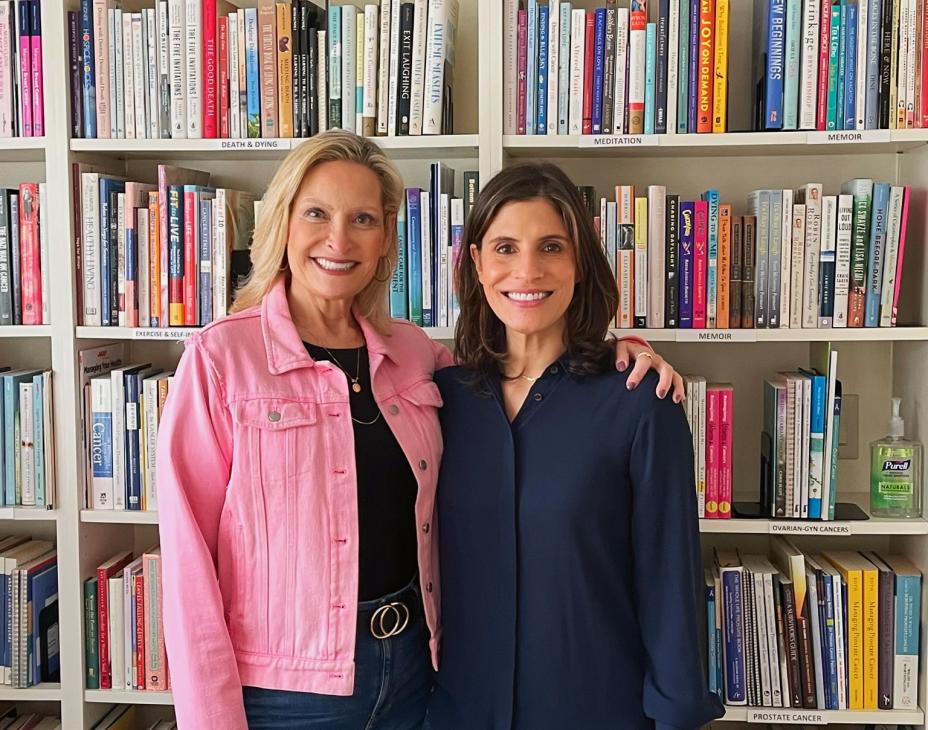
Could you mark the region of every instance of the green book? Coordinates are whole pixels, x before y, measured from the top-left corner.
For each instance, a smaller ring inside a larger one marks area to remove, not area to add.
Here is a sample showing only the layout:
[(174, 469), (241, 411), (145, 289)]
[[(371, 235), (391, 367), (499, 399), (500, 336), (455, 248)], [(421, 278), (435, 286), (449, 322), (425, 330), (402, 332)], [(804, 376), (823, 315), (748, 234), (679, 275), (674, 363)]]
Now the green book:
[(829, 64), (827, 94), (827, 114), (826, 129), (830, 131), (838, 129), (837, 121), (838, 117), (838, 101), (837, 96), (841, 22), (842, 8), (840, 4), (836, 4), (831, 7), (831, 21), (829, 45)]
[(100, 689), (98, 642), (98, 624), (97, 605), (98, 595), (96, 578), (89, 578), (84, 583), (84, 604), (86, 689)]
[(860, 178), (844, 183), (841, 193), (853, 195), (853, 210), (847, 327), (864, 327), (867, 267), (869, 258), (868, 254), (870, 223), (870, 215), (873, 187), (873, 180)]

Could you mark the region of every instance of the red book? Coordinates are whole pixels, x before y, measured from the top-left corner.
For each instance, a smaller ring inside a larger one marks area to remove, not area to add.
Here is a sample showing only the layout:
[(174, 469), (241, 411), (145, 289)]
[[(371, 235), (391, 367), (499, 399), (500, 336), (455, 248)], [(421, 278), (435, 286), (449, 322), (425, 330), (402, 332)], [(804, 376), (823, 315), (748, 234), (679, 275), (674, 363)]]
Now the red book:
[(21, 287), (22, 321), (23, 325), (33, 325), (42, 324), (41, 273), (40, 267), (39, 204), (38, 183), (24, 183), (19, 186), (20, 208), (20, 265)]
[(98, 647), (101, 689), (113, 689), (109, 647), (108, 608), (109, 578), (116, 576), (132, 559), (131, 550), (118, 554), (97, 568), (96, 574), (97, 582), (98, 614)]
[(707, 247), (708, 202), (704, 200), (696, 200), (695, 204), (693, 283), (693, 329), (706, 329), (707, 293), (707, 268), (708, 264)]
[(202, 0), (203, 50), (203, 138), (216, 138), (218, 134), (218, 92), (217, 77), (218, 73), (217, 34), (217, 15), (216, 0)]
[(136, 690), (146, 690), (145, 669), (145, 627), (144, 578), (142, 572), (134, 577), (133, 593), (134, 591), (136, 609), (135, 613), (136, 617), (136, 647), (133, 655), (135, 660), (136, 682)]
[(222, 15), (219, 19), (219, 99), (220, 121), (220, 137), (229, 139), (230, 133), (229, 108), (229, 80), (228, 57), (228, 18)]
[(697, 133), (712, 133), (713, 123), (713, 105), (715, 20), (715, 5), (714, 0), (700, 0), (699, 21), (697, 122)]
[(728, 519), (732, 517), (733, 483), (732, 464), (733, 426), (733, 387), (727, 384), (719, 387), (720, 398), (719, 417), (719, 504), (718, 509), (720, 518)]
[(527, 92), (526, 87), (527, 65), (527, 10), (518, 10), (518, 93), (517, 116), (517, 134), (526, 134), (526, 98)]
[(831, 12), (830, 4), (826, 3), (821, 6), (820, 17), (819, 63), (818, 76), (817, 101), (816, 130), (821, 131), (826, 130), (827, 120), (827, 104), (831, 21)]
[(199, 211), (199, 194), (192, 189), (185, 187), (184, 192), (183, 242), (184, 247), (183, 284), (184, 326), (199, 326), (198, 310), (199, 249), (198, 242), (198, 228), (197, 223)]
[(706, 388), (706, 429), (705, 454), (706, 474), (705, 517), (710, 519), (719, 518), (719, 500), (720, 496), (719, 485), (719, 460), (720, 420), (719, 416), (720, 404), (719, 391), (714, 385)]
[(587, 11), (585, 18), (585, 39), (583, 89), (582, 134), (587, 135), (592, 133), (593, 78), (593, 71), (595, 52), (595, 11)]

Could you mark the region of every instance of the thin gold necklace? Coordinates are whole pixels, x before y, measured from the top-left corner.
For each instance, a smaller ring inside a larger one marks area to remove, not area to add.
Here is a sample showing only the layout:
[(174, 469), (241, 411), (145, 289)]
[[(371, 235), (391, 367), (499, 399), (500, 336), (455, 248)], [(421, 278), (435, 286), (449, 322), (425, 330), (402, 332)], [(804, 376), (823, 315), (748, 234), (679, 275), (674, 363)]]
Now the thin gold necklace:
[(345, 374), (351, 382), (351, 388), (353, 392), (358, 393), (362, 392), (362, 387), (359, 382), (360, 372), (360, 358), (361, 348), (359, 347), (357, 351), (356, 376), (353, 377), (338, 360), (328, 348), (321, 346), (329, 355), (335, 363)]

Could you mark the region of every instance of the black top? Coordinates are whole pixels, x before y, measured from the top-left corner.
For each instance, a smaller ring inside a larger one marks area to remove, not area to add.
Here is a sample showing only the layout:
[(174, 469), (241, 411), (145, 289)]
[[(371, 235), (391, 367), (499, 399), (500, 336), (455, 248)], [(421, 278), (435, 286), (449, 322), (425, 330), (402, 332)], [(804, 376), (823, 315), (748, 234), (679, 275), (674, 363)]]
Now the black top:
[(362, 392), (355, 393), (348, 378), (348, 389), (353, 426), (356, 469), (359, 531), (359, 601), (371, 600), (403, 589), (417, 572), (417, 536), (414, 510), (418, 487), (411, 467), (387, 422), (380, 412), (372, 393), (368, 352), (366, 347), (347, 349), (324, 348), (304, 342), (310, 356), (315, 360), (330, 362), (353, 376), (357, 375)]
[(443, 639), (440, 671), (428, 711), (435, 730), (694, 729), (723, 714), (718, 698), (708, 692), (697, 638), (702, 627), (700, 551), (691, 437), (682, 406), (655, 397), (657, 377), (653, 372), (633, 391), (626, 390), (626, 375), (611, 370), (600, 375), (574, 376), (559, 359), (533, 386), (511, 425), (504, 410), (499, 377), (488, 379), (488, 396), (462, 381), (462, 368), (451, 366), (434, 374), (445, 404), (440, 413), (444, 443), (438, 494)]

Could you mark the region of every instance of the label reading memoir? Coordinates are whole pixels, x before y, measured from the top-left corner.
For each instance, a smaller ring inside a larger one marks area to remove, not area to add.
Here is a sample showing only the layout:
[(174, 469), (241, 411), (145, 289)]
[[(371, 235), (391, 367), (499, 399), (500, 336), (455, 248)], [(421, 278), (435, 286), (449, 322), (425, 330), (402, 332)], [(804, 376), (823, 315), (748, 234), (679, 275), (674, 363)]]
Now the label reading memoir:
[(660, 143), (657, 135), (584, 135), (579, 138), (578, 148), (624, 147), (649, 146), (656, 146)]
[(843, 131), (811, 132), (807, 133), (807, 144), (842, 144), (865, 143), (885, 143), (891, 140), (890, 130), (847, 130)]
[(810, 724), (827, 724), (823, 714), (819, 711), (786, 710), (774, 709), (749, 709), (747, 713), (747, 723), (754, 723)]
[(227, 139), (217, 140), (220, 149), (225, 150), (286, 150), (290, 149), (290, 140), (284, 139), (268, 138), (270, 139), (252, 138), (250, 139)]
[(137, 328), (133, 330), (133, 339), (183, 340), (198, 330), (198, 328)]
[(675, 338), (677, 342), (729, 343), (737, 343), (756, 342), (756, 331), (752, 329), (717, 330), (697, 329), (678, 329)]
[(852, 534), (852, 529), (850, 523), (840, 523), (824, 521), (771, 521), (769, 525), (769, 534), (828, 535), (848, 536)]

